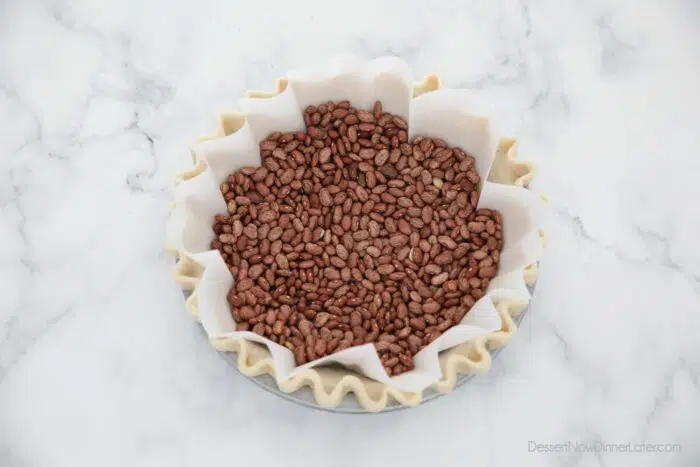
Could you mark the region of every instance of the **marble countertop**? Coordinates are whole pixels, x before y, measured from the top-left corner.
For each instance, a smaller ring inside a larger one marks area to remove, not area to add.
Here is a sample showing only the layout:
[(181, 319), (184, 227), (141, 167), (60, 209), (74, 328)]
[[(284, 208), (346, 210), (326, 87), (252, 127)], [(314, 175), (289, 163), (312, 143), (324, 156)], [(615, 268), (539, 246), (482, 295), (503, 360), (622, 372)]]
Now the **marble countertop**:
[[(700, 237), (700, 133), (697, 116), (700, 100), (700, 4), (693, 0), (596, 1), (517, 0), (442, 2), (356, 0), (352, 2), (202, 1), (131, 0), (118, 2), (0, 1), (0, 291), (0, 466), (46, 466), (337, 465), (697, 466), (700, 459), (700, 251), (691, 239)], [(171, 279), (172, 259), (163, 250), (164, 227), (174, 174), (190, 164), (189, 147), (196, 137), (212, 129), (218, 110), (233, 109), (246, 88), (270, 89), (276, 77), (314, 56), (352, 52), (366, 57), (393, 54), (408, 60), (417, 75), (436, 71), (448, 86), (468, 86), (497, 104), (509, 132), (520, 140), (520, 157), (537, 162), (540, 172), (532, 187), (552, 198), (550, 239), (532, 306), (517, 336), (495, 361), (493, 369), (454, 393), (416, 409), (371, 416), (338, 415), (302, 408), (258, 389), (219, 358), (185, 310), (181, 293)], [(672, 452), (623, 453), (611, 444), (625, 444), (668, 447)]]

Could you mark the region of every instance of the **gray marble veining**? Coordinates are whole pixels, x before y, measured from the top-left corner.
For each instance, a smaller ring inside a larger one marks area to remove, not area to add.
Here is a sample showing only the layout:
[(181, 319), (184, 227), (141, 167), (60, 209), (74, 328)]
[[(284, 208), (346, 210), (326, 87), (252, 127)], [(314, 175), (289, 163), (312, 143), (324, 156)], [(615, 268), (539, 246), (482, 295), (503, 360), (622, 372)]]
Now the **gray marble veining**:
[[(0, 466), (150, 465), (190, 466), (217, 463), (269, 465), (375, 465), (672, 466), (695, 466), (700, 462), (700, 256), (699, 156), (700, 138), (696, 116), (700, 103), (700, 9), (694, 0), (602, 1), (510, 0), (463, 2), (376, 1), (146, 1), (94, 2), (8, 0), (0, 3), (0, 280)], [(504, 127), (520, 141), (520, 157), (536, 162), (541, 170), (532, 187), (553, 199), (548, 246), (531, 310), (517, 335), (487, 374), (475, 378), (458, 392), (420, 408), (373, 417), (332, 415), (299, 407), (268, 394), (242, 378), (214, 353), (185, 311), (180, 293), (170, 277), (171, 259), (161, 248), (173, 174), (190, 164), (189, 147), (196, 137), (211, 130), (217, 112), (234, 107), (247, 88), (269, 89), (286, 70), (321, 56), (347, 52), (369, 57), (392, 53), (406, 59), (418, 75), (436, 71), (448, 86), (470, 87), (497, 105)], [(622, 453), (601, 447), (604, 443), (680, 444), (680, 452)], [(531, 444), (598, 443), (598, 448), (532, 453)]]

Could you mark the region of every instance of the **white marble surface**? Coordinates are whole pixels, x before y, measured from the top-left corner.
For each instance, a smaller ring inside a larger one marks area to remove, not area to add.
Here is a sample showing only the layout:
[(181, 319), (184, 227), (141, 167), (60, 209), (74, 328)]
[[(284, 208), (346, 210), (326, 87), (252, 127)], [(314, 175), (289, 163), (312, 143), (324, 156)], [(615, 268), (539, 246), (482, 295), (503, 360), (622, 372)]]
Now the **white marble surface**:
[[(272, 1), (0, 1), (0, 362), (0, 466), (86, 466), (297, 465), (350, 465), (695, 466), (700, 464), (700, 251), (694, 241), (700, 234), (700, 125), (700, 5), (696, 0), (584, 1), (537, 0), (292, 2)], [(171, 258), (161, 249), (173, 174), (189, 164), (188, 145), (212, 128), (217, 111), (233, 107), (246, 88), (271, 88), (275, 77), (315, 56), (350, 51), (368, 57), (391, 53), (405, 58), (418, 74), (439, 72), (447, 85), (471, 86), (500, 106), (507, 129), (521, 141), (521, 157), (534, 160), (542, 171), (533, 186), (554, 200), (550, 240), (537, 292), (520, 333), (499, 357), (492, 371), (455, 393), (417, 409), (376, 416), (333, 415), (298, 407), (258, 389), (220, 359), (185, 312), (181, 294), (170, 278)], [(682, 453), (529, 452), (528, 443), (680, 443)]]

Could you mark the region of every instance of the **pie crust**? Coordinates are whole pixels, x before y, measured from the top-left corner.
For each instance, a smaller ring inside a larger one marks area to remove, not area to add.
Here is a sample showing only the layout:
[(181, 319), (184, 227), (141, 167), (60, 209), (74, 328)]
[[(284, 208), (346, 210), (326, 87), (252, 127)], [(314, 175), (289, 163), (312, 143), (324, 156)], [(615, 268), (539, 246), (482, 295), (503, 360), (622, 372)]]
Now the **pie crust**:
[[(360, 406), (371, 412), (381, 411), (393, 401), (404, 406), (417, 406), (423, 400), (423, 393), (401, 391), (385, 383), (375, 381), (341, 366), (331, 366), (310, 368), (285, 381), (278, 382), (279, 388), (288, 394), (308, 385), (318, 405), (325, 408), (337, 407), (348, 393), (354, 394)], [(440, 392), (448, 392), (454, 389), (460, 375), (485, 372), (491, 367), (491, 356), (489, 351), (506, 345), (516, 331), (517, 326), (513, 319), (529, 304), (526, 300), (493, 300), (502, 320), (502, 326), (500, 330), (443, 351), (439, 358), (443, 377), (428, 388)], [(536, 171), (531, 162), (517, 160), (517, 141), (511, 138), (501, 138), (488, 180), (496, 183), (526, 187), (535, 176)], [(236, 352), (238, 369), (247, 376), (254, 377), (264, 374), (275, 376), (272, 358), (264, 345), (237, 338), (213, 338), (211, 342), (218, 351)], [(177, 258), (174, 274), (175, 279), (182, 288), (190, 292), (185, 308), (198, 319), (197, 286), (204, 270), (197, 262), (166, 244), (166, 249)], [(215, 133), (199, 138), (198, 142), (227, 136), (239, 130), (245, 124), (245, 115), (237, 112), (225, 112), (219, 115), (218, 127)], [(426, 76), (422, 82), (414, 84), (413, 97), (439, 89), (443, 86), (438, 76), (431, 74)], [(194, 167), (177, 175), (175, 179), (176, 184), (196, 176), (206, 169), (206, 164), (192, 151)], [(288, 83), (286, 78), (277, 80), (275, 91), (247, 91), (248, 97), (261, 98), (273, 97), (285, 90)], [(537, 278), (537, 264), (531, 264), (524, 269), (524, 280), (527, 285), (533, 285)], [(545, 233), (540, 229), (540, 237), (544, 247), (546, 241)]]

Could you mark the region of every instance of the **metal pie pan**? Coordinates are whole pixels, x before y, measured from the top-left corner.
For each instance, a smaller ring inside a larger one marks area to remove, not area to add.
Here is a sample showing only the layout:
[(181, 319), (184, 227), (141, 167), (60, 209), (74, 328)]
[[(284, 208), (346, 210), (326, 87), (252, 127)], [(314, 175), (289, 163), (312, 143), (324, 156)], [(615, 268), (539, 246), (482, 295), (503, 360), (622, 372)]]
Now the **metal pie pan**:
[[(317, 403), (310, 388), (305, 386), (294, 392), (288, 393), (280, 390), (274, 378), (267, 374), (251, 377), (240, 372), (237, 365), (237, 355), (232, 352), (216, 351), (219, 355), (242, 375), (264, 390), (293, 403), (306, 407), (329, 412), (356, 414), (375, 414), (411, 408), (392, 399), (380, 412), (371, 412), (365, 409), (360, 405), (352, 392), (347, 394), (337, 407), (323, 407)], [(429, 388), (424, 391), (421, 405), (451, 393), (449, 392), (438, 392)], [(476, 375), (472, 374), (459, 376), (454, 390), (464, 386)], [(529, 303), (513, 320), (519, 327), (531, 304)], [(496, 359), (505, 346), (490, 351), (492, 360)], [(534, 285), (528, 287), (531, 295), (534, 291)]]

